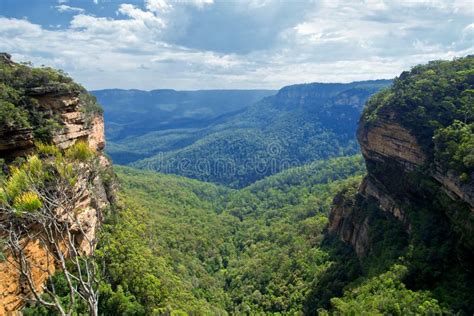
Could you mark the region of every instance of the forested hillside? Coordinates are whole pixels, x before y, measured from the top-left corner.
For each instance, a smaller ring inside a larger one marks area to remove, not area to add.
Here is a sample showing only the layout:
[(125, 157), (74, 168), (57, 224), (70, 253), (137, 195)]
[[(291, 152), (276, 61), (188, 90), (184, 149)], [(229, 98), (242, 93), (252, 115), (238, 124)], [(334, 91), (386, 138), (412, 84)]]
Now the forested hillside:
[(115, 163), (125, 164), (148, 156), (146, 145), (138, 150), (121, 144), (126, 139), (133, 139), (151, 132), (203, 128), (221, 119), (227, 115), (235, 113), (265, 97), (275, 94), (278, 91), (270, 90), (213, 90), (179, 91), (168, 89), (164, 89), (148, 91), (136, 90), (106, 89), (91, 92), (104, 107), (105, 113), (106, 128), (105, 132), (108, 140), (107, 152), (111, 155)]
[[(188, 179), (125, 168), (119, 168), (119, 177), (123, 184), (124, 211), (115, 218), (105, 238), (104, 250), (111, 254), (106, 270), (111, 281), (103, 294), (108, 298), (104, 310), (118, 309), (140, 313), (177, 310), (189, 313), (234, 313), (379, 314), (471, 314), (474, 295), (472, 288), (472, 168), (471, 159), (472, 149), (472, 56), (450, 62), (434, 62), (417, 67), (395, 79), (395, 85), (372, 98), (362, 118), (358, 134), (368, 173), (365, 177), (364, 161), (358, 156), (329, 159), (286, 170), (237, 190)], [(282, 110), (295, 102), (278, 102)], [(281, 97), (285, 100), (295, 94), (287, 91)], [(151, 262), (161, 262), (157, 272)], [(325, 148), (331, 148), (332, 142), (326, 142)], [(106, 240), (118, 241), (115, 246)], [(258, 121), (257, 111), (252, 117)]]
[[(8, 54), (1, 54), (0, 141), (2, 172), (0, 179), (0, 268), (2, 312), (21, 311), (26, 315), (142, 315), (311, 314), (470, 315), (474, 310), (473, 270), (474, 228), (474, 56), (447, 61), (437, 61), (414, 67), (393, 80), (393, 85), (381, 90), (388, 81), (375, 81), (346, 84), (314, 84), (289, 86), (236, 114), (230, 114), (201, 129), (155, 139), (156, 132), (127, 140), (130, 146), (165, 144), (171, 149), (167, 153), (135, 162), (136, 166), (185, 175), (168, 174), (118, 165), (114, 171), (101, 151), (104, 147), (102, 109), (87, 91), (62, 72), (15, 63)], [(352, 134), (358, 121), (357, 138), (361, 151), (360, 156)], [(172, 150), (175, 139), (182, 140), (182, 148)], [(368, 103), (359, 118), (364, 100)]]
[(233, 312), (279, 312), (288, 313), (301, 311), (312, 284), (331, 265), (328, 253), (320, 247), (333, 195), (344, 186), (359, 182), (364, 171), (362, 157), (356, 156), (315, 163), (270, 177), (242, 190), (234, 190), (176, 176), (160, 174), (123, 167), (116, 168), (122, 189), (121, 199), (124, 210), (110, 219), (102, 240), (101, 253), (106, 256), (105, 275), (107, 282), (102, 288), (102, 310), (112, 316), (116, 310), (123, 314), (149, 314), (153, 312), (178, 311), (201, 314)]
[[(361, 262), (365, 277), (379, 275), (361, 288), (348, 289), (345, 299), (334, 301), (341, 311), (355, 314), (365, 311), (406, 314), (396, 303), (403, 298), (385, 289), (387, 283), (383, 281), (383, 295), (368, 299), (364, 297), (367, 291), (376, 291), (377, 287), (375, 280), (390, 276), (399, 281), (398, 288), (422, 291), (438, 301), (442, 307), (463, 315), (471, 315), (474, 311), (473, 265), (474, 235), (474, 105), (473, 101), (474, 83), (474, 55), (448, 61), (433, 61), (404, 72), (394, 80), (393, 86), (371, 99), (361, 119), (358, 131), (358, 138), (367, 167), (367, 174), (357, 191), (341, 193), (336, 199), (330, 221), (330, 230), (354, 248)], [(424, 313), (433, 306), (433, 301), (427, 302), (413, 310), (417, 313)], [(381, 307), (374, 308), (375, 303)]]
[(234, 187), (242, 187), (292, 166), (299, 166), (315, 160), (354, 154), (358, 152), (355, 132), (359, 116), (367, 99), (374, 93), (391, 83), (387, 80), (380, 80), (342, 84), (310, 84), (290, 86), (282, 89), (274, 96), (268, 97), (237, 114), (230, 116), (203, 129), (184, 129), (155, 132), (121, 141), (120, 145), (135, 153), (139, 153), (151, 157), (132, 163), (135, 167), (180, 175)]

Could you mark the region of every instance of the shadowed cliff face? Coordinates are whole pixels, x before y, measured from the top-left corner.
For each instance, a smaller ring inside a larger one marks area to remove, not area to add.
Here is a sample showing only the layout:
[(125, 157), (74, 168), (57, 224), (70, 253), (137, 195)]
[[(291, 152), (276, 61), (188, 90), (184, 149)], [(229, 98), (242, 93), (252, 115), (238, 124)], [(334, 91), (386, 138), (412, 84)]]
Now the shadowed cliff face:
[[(71, 233), (75, 235), (79, 250), (87, 254), (91, 254), (90, 244), (84, 240), (86, 235), (89, 239), (95, 239), (97, 230), (101, 223), (103, 212), (107, 209), (114, 198), (114, 189), (112, 184), (105, 183), (99, 174), (103, 171), (111, 171), (111, 165), (107, 158), (101, 154), (105, 145), (103, 116), (100, 111), (90, 111), (84, 99), (85, 90), (77, 91), (47, 84), (27, 87), (16, 83), (14, 88), (8, 79), (8, 72), (13, 72), (25, 66), (16, 64), (10, 60), (8, 55), (2, 55), (3, 69), (0, 84), (16, 93), (15, 97), (0, 102), (13, 102), (12, 109), (19, 111), (27, 117), (32, 118), (31, 113), (55, 122), (55, 128), (50, 136), (49, 142), (63, 150), (68, 148), (79, 141), (84, 141), (95, 151), (97, 156), (93, 164), (83, 163), (77, 166), (78, 172), (74, 189), (83, 193), (73, 207), (78, 212), (77, 217), (82, 229), (71, 227)], [(36, 131), (42, 126), (27, 124), (22, 126), (13, 120), (8, 121), (8, 117), (0, 127), (0, 157), (8, 162), (35, 152), (35, 143), (38, 139)], [(29, 295), (27, 287), (15, 266), (12, 256), (6, 251), (6, 260), (0, 263), (0, 316), (18, 310), (25, 304), (22, 298)], [(31, 233), (22, 240), (23, 244), (32, 269), (33, 282), (38, 287), (45, 283), (48, 277), (55, 269), (55, 264), (48, 252), (34, 236), (42, 232), (36, 231), (39, 227), (31, 226)], [(28, 106), (22, 107), (21, 100), (28, 100)]]
[[(474, 244), (474, 168), (463, 167), (464, 180), (460, 171), (448, 166), (438, 159), (437, 148), (433, 138), (443, 128), (455, 122), (456, 117), (449, 119), (449, 115), (437, 112), (436, 102), (449, 98), (442, 91), (430, 90), (421, 91), (419, 95), (426, 95), (425, 100), (433, 100), (433, 105), (424, 101), (423, 106), (413, 106), (419, 101), (402, 89), (410, 89), (410, 77), (417, 83), (422, 80), (415, 77), (423, 72), (419, 70), (409, 74), (405, 73), (395, 81), (395, 86), (371, 100), (360, 121), (357, 136), (367, 167), (368, 174), (360, 185), (357, 198), (353, 196), (353, 204), (348, 207), (347, 198), (343, 200), (340, 196), (335, 199), (330, 221), (329, 230), (337, 234), (345, 241), (353, 245), (359, 257), (364, 257), (369, 252), (371, 243), (368, 228), (371, 220), (364, 210), (363, 201), (371, 200), (377, 207), (402, 223), (408, 235), (413, 229), (408, 210), (416, 208), (439, 208), (457, 234), (462, 237), (464, 245), (473, 250)], [(451, 99), (461, 98), (472, 85), (472, 78), (458, 79), (460, 83), (453, 83)], [(416, 111), (438, 120), (437, 130), (424, 127), (418, 116), (412, 114)], [(457, 113), (463, 102), (453, 102), (453, 113)], [(474, 113), (473, 103), (468, 104), (466, 117)], [(444, 198), (444, 206), (435, 205), (435, 200)], [(394, 101), (384, 101), (392, 97)]]
[[(408, 234), (411, 230), (411, 224), (405, 208), (425, 202), (434, 198), (433, 192), (426, 190), (411, 179), (415, 177), (425, 177), (432, 180), (439, 188), (435, 194), (445, 194), (454, 202), (460, 202), (470, 209), (469, 217), (452, 224), (459, 226), (458, 231), (472, 235), (473, 231), (472, 220), (474, 213), (474, 186), (472, 180), (463, 183), (459, 178), (459, 174), (452, 170), (443, 170), (436, 161), (430, 160), (411, 131), (397, 123), (395, 112), (387, 113), (378, 113), (377, 121), (368, 122), (364, 119), (361, 120), (358, 131), (358, 140), (367, 166), (368, 174), (359, 187), (358, 194), (363, 199), (372, 199), (382, 211), (389, 213), (403, 224)], [(343, 240), (353, 245), (358, 255), (362, 257), (369, 251), (370, 243), (368, 233), (370, 218), (365, 216), (360, 209), (360, 204), (355, 203), (348, 208), (347, 201), (336, 198), (334, 202), (329, 229), (340, 235)], [(454, 219), (460, 215), (446, 212), (446, 217)], [(474, 243), (470, 239), (469, 244)]]

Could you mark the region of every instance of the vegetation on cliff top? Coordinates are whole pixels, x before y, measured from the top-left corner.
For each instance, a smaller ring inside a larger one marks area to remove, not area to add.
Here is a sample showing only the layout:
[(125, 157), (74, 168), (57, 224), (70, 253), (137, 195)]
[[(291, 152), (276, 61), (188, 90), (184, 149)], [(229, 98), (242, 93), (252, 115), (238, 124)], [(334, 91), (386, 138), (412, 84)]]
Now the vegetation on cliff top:
[[(35, 315), (55, 313), (61, 315), (69, 315), (74, 311), (86, 311), (92, 315), (97, 308), (96, 264), (93, 257), (87, 252), (95, 248), (95, 239), (88, 235), (87, 231), (95, 230), (83, 215), (87, 209), (77, 207), (85, 197), (91, 197), (90, 193), (84, 193), (93, 185), (99, 169), (96, 153), (84, 142), (77, 142), (64, 151), (60, 151), (56, 146), (36, 143), (36, 152), (23, 159), (19, 159), (8, 165), (2, 166), (5, 173), (0, 181), (0, 229), (3, 240), (0, 250), (5, 253), (3, 267), (8, 267), (13, 275), (18, 275), (22, 294), (29, 296), (28, 304), (37, 305), (25, 310), (27, 315), (31, 312)], [(6, 297), (20, 295), (7, 290)], [(16, 285), (14, 280), (10, 278), (11, 286)], [(55, 269), (50, 268), (54, 261)], [(47, 279), (43, 285), (43, 277)]]
[(37, 140), (46, 141), (50, 141), (55, 131), (62, 127), (60, 118), (47, 111), (41, 109), (36, 96), (49, 93), (54, 95), (61, 94), (67, 94), (78, 95), (81, 101), (81, 110), (88, 114), (101, 113), (102, 110), (93, 96), (89, 95), (85, 88), (75, 82), (64, 72), (47, 67), (36, 68), (28, 64), (20, 64), (12, 62), (6, 55), (2, 55), (0, 59), (0, 126), (4, 130), (32, 129), (34, 135)]
[(393, 81), (393, 86), (379, 93), (370, 99), (364, 112), (363, 116), (369, 123), (377, 118), (377, 113), (382, 111), (395, 113), (398, 122), (409, 129), (432, 160), (436, 160), (442, 168), (455, 170), (463, 174), (462, 178), (467, 179), (474, 170), (474, 56), (469, 56), (451, 61), (432, 61), (425, 65), (414, 66), (410, 71), (406, 71)]

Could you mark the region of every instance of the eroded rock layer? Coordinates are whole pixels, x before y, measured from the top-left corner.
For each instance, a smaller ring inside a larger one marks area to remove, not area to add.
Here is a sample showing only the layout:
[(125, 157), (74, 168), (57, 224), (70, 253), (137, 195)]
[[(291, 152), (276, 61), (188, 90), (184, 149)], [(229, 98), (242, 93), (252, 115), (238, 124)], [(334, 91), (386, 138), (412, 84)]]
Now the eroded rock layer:
[[(414, 132), (414, 128), (408, 128), (403, 117), (407, 108), (392, 106), (382, 106), (378, 105), (364, 114), (360, 121), (357, 136), (363, 156), (366, 162), (368, 174), (359, 187), (356, 200), (349, 207), (347, 199), (335, 198), (330, 221), (329, 230), (339, 235), (341, 239), (353, 246), (360, 257), (364, 256), (369, 250), (370, 244), (367, 227), (370, 221), (369, 216), (364, 211), (363, 201), (371, 200), (381, 210), (388, 213), (402, 223), (408, 235), (413, 227), (406, 210), (415, 206), (427, 207), (445, 193), (452, 201), (453, 209), (446, 208), (445, 216), (451, 221), (453, 229), (467, 240), (463, 242), (469, 247), (474, 246), (473, 236), (474, 200), (474, 173), (471, 168), (462, 180), (459, 172), (442, 166), (433, 153), (435, 149), (433, 141), (425, 142), (423, 147), (420, 135)], [(427, 111), (436, 111), (426, 104)], [(470, 209), (470, 215), (462, 210)], [(426, 132), (420, 129), (420, 134)]]
[[(82, 193), (73, 209), (78, 212), (77, 219), (81, 226), (80, 231), (72, 225), (70, 232), (76, 236), (79, 250), (87, 254), (91, 254), (90, 244), (85, 241), (95, 239), (97, 229), (101, 224), (103, 212), (109, 207), (114, 197), (114, 191), (113, 184), (104, 182), (97, 170), (111, 171), (111, 164), (102, 154), (102, 150), (105, 146), (103, 117), (100, 111), (88, 111), (84, 102), (80, 97), (78, 92), (45, 85), (19, 90), (24, 92), (26, 97), (33, 99), (34, 110), (49, 118), (53, 118), (59, 126), (52, 135), (50, 142), (61, 149), (66, 149), (79, 141), (84, 141), (97, 153), (94, 170), (89, 163), (80, 164), (75, 189)], [(25, 278), (21, 276), (10, 253), (5, 251), (6, 260), (0, 262), (0, 315), (16, 313), (21, 309), (25, 302), (23, 298), (31, 295), (25, 282)], [(42, 232), (32, 225), (30, 235), (25, 237), (21, 240), (31, 267), (33, 282), (37, 288), (41, 288), (49, 276), (55, 269), (55, 261), (35, 236)], [(33, 128), (15, 128), (15, 124), (0, 126), (0, 157), (10, 162), (17, 157), (22, 157), (35, 151), (35, 136)], [(0, 56), (9, 67), (17, 67), (8, 55), (4, 54)]]

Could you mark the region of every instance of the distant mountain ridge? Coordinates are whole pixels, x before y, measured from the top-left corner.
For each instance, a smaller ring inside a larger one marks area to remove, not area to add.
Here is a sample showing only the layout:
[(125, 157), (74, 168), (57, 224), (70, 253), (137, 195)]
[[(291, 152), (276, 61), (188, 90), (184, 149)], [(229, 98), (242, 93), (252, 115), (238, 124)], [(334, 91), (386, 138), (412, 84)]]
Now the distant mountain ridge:
[(131, 136), (138, 136), (152, 131), (194, 127), (203, 127), (209, 124), (218, 117), (225, 114), (237, 111), (267, 96), (275, 94), (276, 90), (210, 90), (180, 91), (169, 89), (161, 89), (146, 91), (133, 89), (129, 90), (117, 89), (105, 89), (91, 92), (104, 107), (107, 124), (106, 133), (108, 140), (114, 141)]
[(358, 147), (355, 137), (356, 126), (364, 105), (371, 95), (390, 84), (391, 80), (375, 80), (344, 84), (318, 83), (294, 85), (282, 88), (274, 95), (264, 97), (258, 102), (234, 112), (228, 112), (208, 120), (206, 124), (178, 128), (160, 129), (137, 136), (133, 135), (122, 138), (110, 139), (108, 150), (115, 162), (167, 173), (172, 173), (235, 187), (242, 187), (289, 167), (302, 165), (315, 160), (354, 154), (358, 152)]

